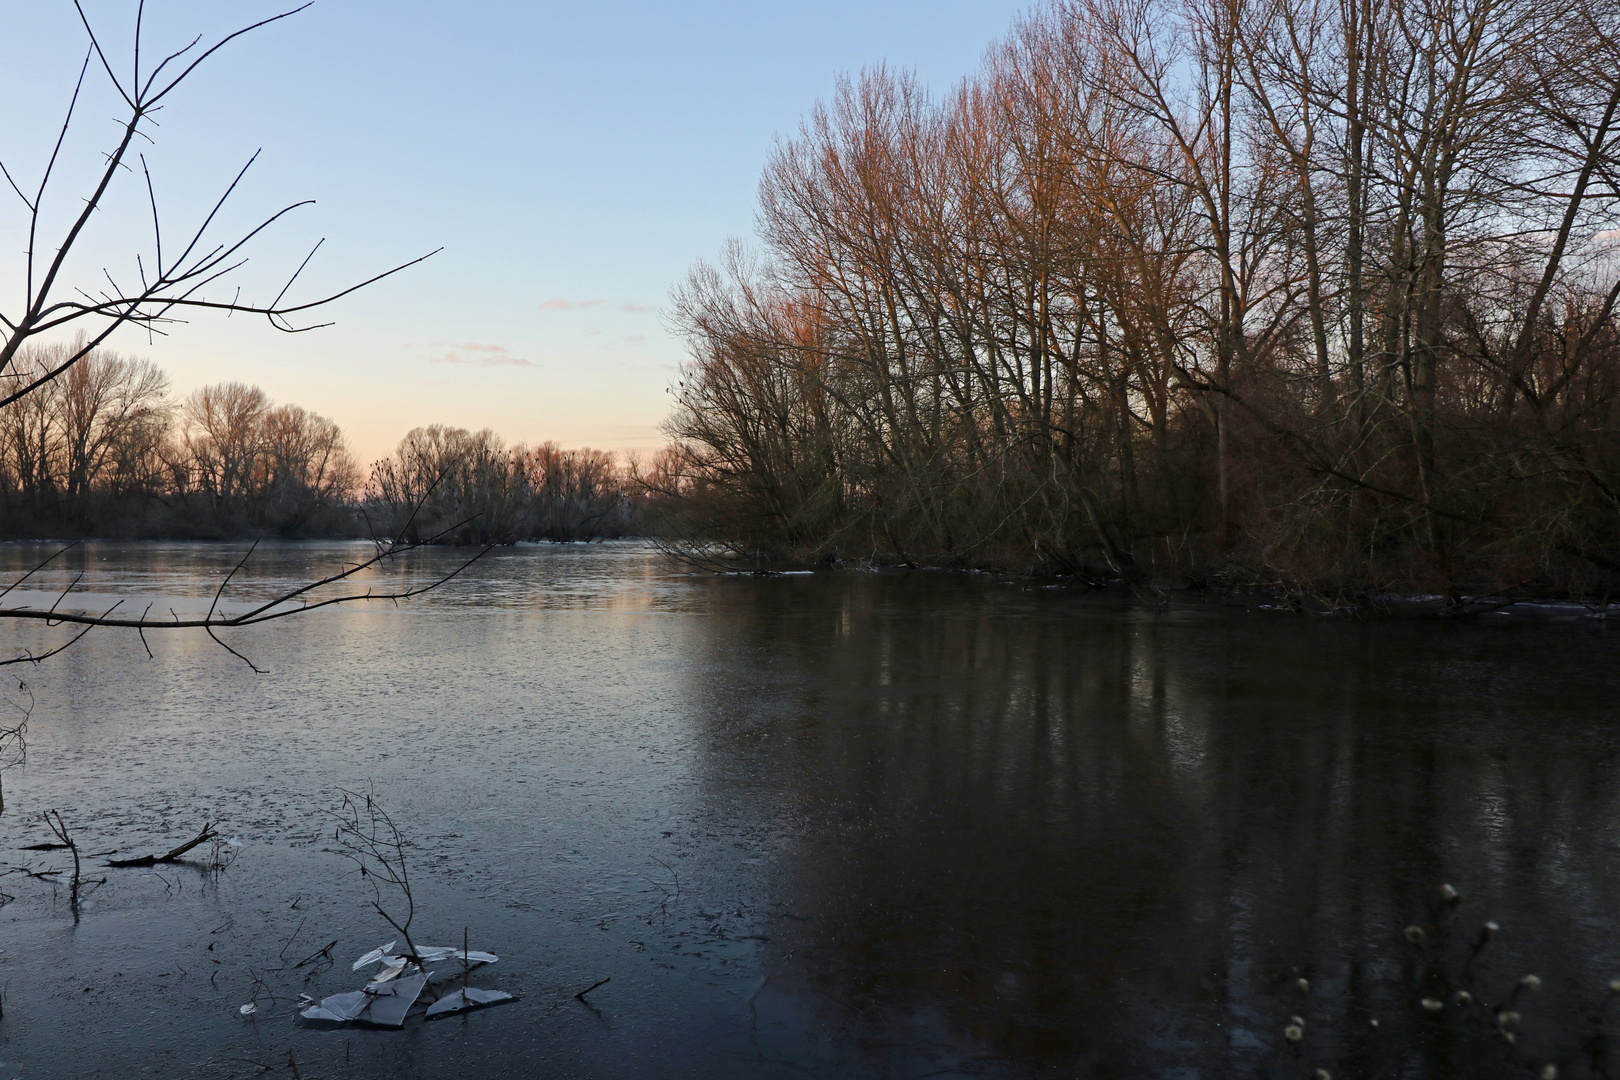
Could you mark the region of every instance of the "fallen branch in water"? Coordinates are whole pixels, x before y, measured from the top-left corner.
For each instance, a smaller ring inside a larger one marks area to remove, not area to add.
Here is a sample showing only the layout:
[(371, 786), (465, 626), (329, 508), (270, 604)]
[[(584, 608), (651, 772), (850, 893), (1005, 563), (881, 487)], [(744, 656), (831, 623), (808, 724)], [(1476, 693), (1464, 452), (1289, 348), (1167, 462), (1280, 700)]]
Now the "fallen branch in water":
[(611, 977), (606, 977), (587, 988), (579, 992), (575, 995), (576, 999), (583, 1001), (588, 994), (603, 985), (611, 981)]
[(109, 867), (124, 868), (150, 867), (162, 863), (172, 863), (194, 848), (218, 835), (214, 828), (217, 823), (206, 823), (196, 837), (162, 855), (151, 855), (127, 859), (109, 860), (105, 865)]

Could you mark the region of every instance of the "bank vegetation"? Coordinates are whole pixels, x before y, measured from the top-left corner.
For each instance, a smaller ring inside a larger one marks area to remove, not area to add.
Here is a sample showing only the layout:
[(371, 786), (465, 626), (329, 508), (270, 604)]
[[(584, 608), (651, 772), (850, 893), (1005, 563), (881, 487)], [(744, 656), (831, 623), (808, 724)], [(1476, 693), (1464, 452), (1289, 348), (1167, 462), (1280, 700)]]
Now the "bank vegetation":
[(968, 81), (935, 97), (908, 75), (881, 68), (844, 81), (776, 150), (760, 182), (757, 243), (696, 268), (675, 296), (674, 320), (691, 345), (657, 485), (681, 498), (685, 545), (761, 558), (1034, 569), (1127, 578), (1272, 581), (1339, 596), (1375, 592), (1607, 594), (1620, 580), (1620, 221), (1620, 7), (1585, 0), (1060, 0), (1025, 17)]

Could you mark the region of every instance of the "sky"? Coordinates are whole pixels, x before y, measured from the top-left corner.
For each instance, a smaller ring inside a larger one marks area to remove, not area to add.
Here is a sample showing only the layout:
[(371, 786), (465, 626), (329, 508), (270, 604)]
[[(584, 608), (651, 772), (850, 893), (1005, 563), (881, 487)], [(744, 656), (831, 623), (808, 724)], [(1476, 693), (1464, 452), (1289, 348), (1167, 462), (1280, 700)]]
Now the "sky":
[[(657, 448), (684, 350), (663, 316), (671, 290), (698, 260), (717, 256), (728, 238), (752, 236), (757, 180), (777, 138), (791, 137), (815, 101), (831, 96), (838, 76), (881, 64), (912, 71), (939, 93), (972, 72), (1024, 5), (996, 0), (653, 4), (318, 0), (305, 11), (234, 41), (197, 69), (166, 103), (144, 152), (169, 256), (256, 151), (258, 155), (209, 233), (226, 240), (290, 203), (313, 198), (257, 239), (234, 282), (250, 300), (271, 298), (316, 242), (325, 240), (288, 297), (310, 299), (442, 247), (432, 258), (324, 309), (333, 326), (289, 336), (252, 317), (197, 314), (159, 338), (131, 329), (114, 341), (119, 352), (152, 359), (170, 373), (176, 393), (235, 378), (338, 421), (362, 463), (386, 455), (409, 428), (430, 423), (493, 429), (508, 441), (643, 452)], [(0, 71), (0, 162), (30, 192), (46, 166), (89, 41), (70, 0), (33, 0), (7, 6), (8, 63)], [(145, 181), (132, 161), (74, 250), (63, 281), (84, 287), (137, 275), (136, 253), (150, 262), (154, 232)], [(42, 235), (58, 238), (93, 184), (100, 155), (115, 144), (120, 105), (106, 73), (91, 69), (42, 208)], [(202, 34), (203, 44), (285, 8), (253, 0), (147, 0), (142, 42), (147, 63)], [(15, 197), (0, 203), (0, 313), (19, 307), (28, 212)], [(113, 70), (126, 75), (133, 57), (134, 0), (83, 0)]]

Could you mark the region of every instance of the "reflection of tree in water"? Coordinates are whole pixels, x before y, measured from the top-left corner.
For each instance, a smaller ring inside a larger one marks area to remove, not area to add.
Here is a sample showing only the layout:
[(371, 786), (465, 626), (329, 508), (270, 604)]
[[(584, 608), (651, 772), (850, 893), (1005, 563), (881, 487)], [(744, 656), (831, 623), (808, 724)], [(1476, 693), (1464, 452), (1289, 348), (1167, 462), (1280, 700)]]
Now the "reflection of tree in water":
[[(1535, 1015), (1580, 1024), (1579, 1002), (1620, 970), (1604, 899), (1614, 896), (1615, 738), (1607, 728), (1600, 644), (1546, 630), (1490, 631), (1422, 625), (1316, 625), (1285, 617), (1191, 610), (1158, 617), (1103, 598), (1031, 608), (961, 579), (877, 577), (796, 588), (787, 604), (781, 582), (739, 583), (723, 597), (737, 634), (723, 643), (736, 679), (783, 734), (760, 764), (779, 814), (808, 823), (781, 857), (767, 984), (755, 1001), (768, 1054), (859, 1059), (879, 1072), (922, 1064), (976, 1070), (992, 1060), (1156, 1075), (1180, 1066), (1202, 1075), (1289, 1064), (1282, 1032), (1291, 1014), (1307, 1014), (1310, 1051), (1345, 1076), (1375, 1071), (1395, 1050), (1442, 1073), (1498, 1060), (1487, 1040), (1454, 1037), (1450, 1018), (1422, 1016), (1416, 958), (1400, 934), (1447, 880), (1471, 894), (1462, 920), (1496, 918), (1507, 928), (1486, 978), (1508, 985), (1529, 969), (1546, 976), (1549, 989), (1526, 1013), (1525, 1039), (1574, 1050), (1580, 1030), (1534, 1026)], [(717, 767), (751, 753), (721, 719), (713, 730)]]

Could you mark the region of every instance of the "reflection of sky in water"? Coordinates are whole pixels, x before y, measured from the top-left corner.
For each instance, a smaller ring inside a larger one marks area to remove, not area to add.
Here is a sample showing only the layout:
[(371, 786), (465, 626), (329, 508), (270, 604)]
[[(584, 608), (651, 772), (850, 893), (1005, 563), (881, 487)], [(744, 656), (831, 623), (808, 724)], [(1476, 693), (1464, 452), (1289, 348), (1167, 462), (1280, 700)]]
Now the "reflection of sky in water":
[[(837, 573), (769, 579), (679, 576), (633, 544), (496, 551), (446, 590), (406, 606), (356, 608), (230, 638), (272, 672), (260, 678), (203, 637), (152, 635), (153, 661), (132, 634), (102, 632), (27, 677), (38, 699), (28, 766), (6, 774), (8, 847), (35, 841), (37, 808), (54, 805), (100, 841), (158, 847), (212, 809), (248, 841), (246, 862), (212, 894), (165, 894), (166, 911), (240, 920), (335, 880), (317, 812), (336, 785), (375, 782), (411, 837), (433, 910), (476, 903), (521, 1003), (476, 1019), (487, 1075), (524, 1075), (527, 1031), (592, 1075), (914, 1075), (932, 1071), (1217, 1076), (1277, 1063), (1287, 1016), (1311, 1010), (1313, 1047), (1333, 1062), (1378, 1053), (1367, 1019), (1397, 1034), (1416, 1022), (1401, 927), (1422, 916), (1425, 891), (1446, 880), (1467, 892), (1470, 917), (1502, 920), (1501, 977), (1534, 967), (1548, 982), (1547, 1013), (1620, 971), (1613, 926), (1618, 832), (1613, 650), (1601, 630), (1404, 623), (1316, 623), (1183, 600), (1161, 615), (1121, 597), (1038, 590), (984, 576)], [(241, 549), (178, 545), (91, 545), (41, 574), (39, 594), (53, 596), (84, 567), (89, 591), (144, 602), (204, 601)], [(77, 997), (11, 1005), (29, 970), (90, 963), (41, 889), (17, 886), (9, 917), (7, 1021), (23, 1053), (46, 1024), (73, 1030)], [(362, 545), (267, 545), (243, 577), (252, 597), (366, 551)], [(150, 916), (152, 882), (123, 876), (91, 902), (81, 938)], [(155, 1062), (193, 1060), (242, 1031), (200, 1020), (147, 1048)], [(379, 943), (331, 883), (320, 917), (343, 925), (354, 954)], [(298, 923), (283, 911), (238, 950), (267, 964)], [(448, 1027), (413, 1044), (419, 1063), (460, 1061)], [(571, 993), (611, 972), (601, 1019), (572, 1008)], [(172, 976), (199, 1008), (240, 1004), (229, 991)], [(453, 566), (459, 552), (417, 555), (393, 580)], [(109, 1015), (140, 1016), (152, 986), (115, 994)], [(339, 1044), (276, 1029), (312, 1062)], [(1485, 1061), (1465, 1039), (1424, 1066)], [(1, 545), (0, 563), (31, 566), (38, 548)], [(1296, 967), (1311, 975), (1312, 999), (1288, 996)], [(22, 950), (32, 934), (58, 953)]]

